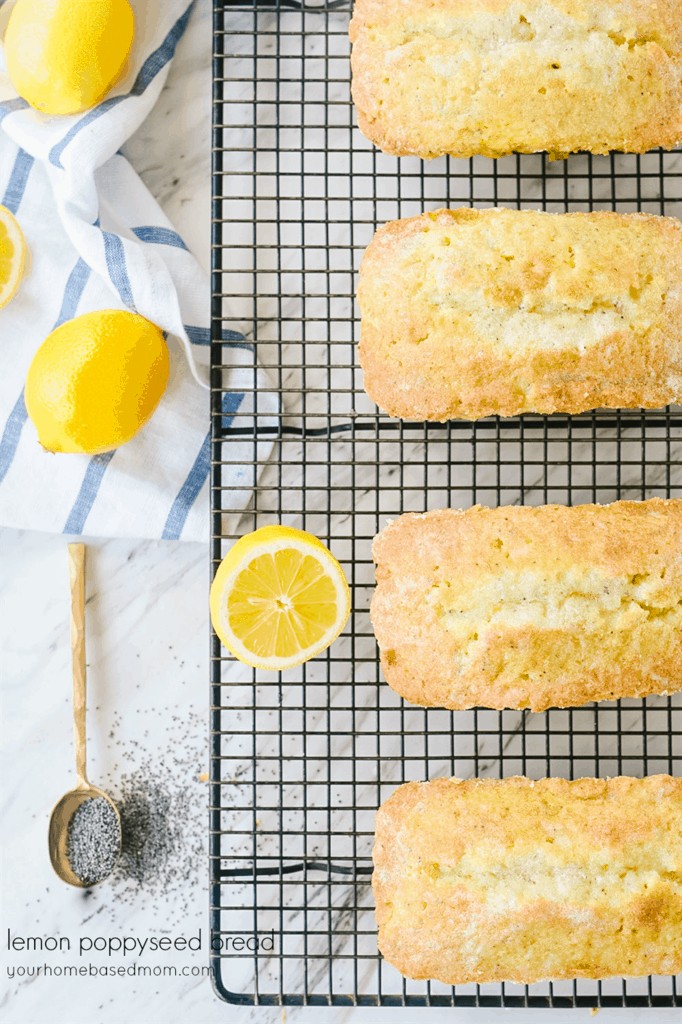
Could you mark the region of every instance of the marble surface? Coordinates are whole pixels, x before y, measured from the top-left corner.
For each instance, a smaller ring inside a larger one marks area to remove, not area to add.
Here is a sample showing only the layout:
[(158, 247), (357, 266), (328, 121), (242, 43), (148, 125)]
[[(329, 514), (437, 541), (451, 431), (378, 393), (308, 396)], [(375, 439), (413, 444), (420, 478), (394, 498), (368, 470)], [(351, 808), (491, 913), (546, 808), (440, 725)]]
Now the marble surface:
[[(66, 550), (64, 537), (1, 532), (2, 548), (2, 821), (3, 842), (0, 1016), (6, 1024), (207, 1024), (217, 1022), (306, 1020), (314, 1013), (316, 1021), (415, 1021), (414, 1010), (239, 1010), (217, 1001), (201, 970), (206, 961), (207, 895), (205, 836), (208, 673), (207, 613), (208, 551), (191, 544), (92, 541), (88, 558), (89, 765), (91, 778), (119, 793), (122, 779), (138, 770), (166, 771), (187, 802), (186, 829), (191, 835), (178, 877), (161, 892), (156, 886), (104, 885), (87, 897), (60, 884), (52, 874), (46, 852), (46, 823), (52, 803), (72, 782), (72, 765)], [(153, 114), (126, 147), (126, 153), (206, 269), (209, 264), (210, 0), (199, 0), (166, 87)], [(80, 939), (195, 935), (203, 929), (202, 951), (78, 956)], [(8, 972), (26, 964), (124, 966), (133, 962), (177, 971), (164, 977), (8, 977)], [(58, 936), (70, 939), (73, 951), (38, 954), (7, 950), (7, 928), (16, 936)], [(333, 484), (341, 492), (354, 478), (346, 462), (349, 451), (337, 447)], [(389, 503), (379, 507), (371, 484), (358, 492), (370, 518), (394, 512)], [(600, 1011), (599, 1021), (651, 1020), (648, 1011)], [(264, 322), (272, 309), (271, 280), (264, 276), (257, 314)], [(484, 1023), (499, 1019), (499, 1011), (456, 1011), (457, 1020)], [(352, 375), (347, 337), (338, 338), (338, 370)], [(563, 1024), (577, 1013), (535, 1011), (534, 1017)], [(262, 353), (266, 363), (277, 348), (265, 325)], [(310, 324), (309, 363), (315, 364), (320, 339)], [(420, 742), (421, 716), (407, 718), (416, 749)], [(373, 729), (371, 716), (357, 717), (361, 737), (368, 740)], [(254, 312), (248, 301), (232, 313), (247, 325)], [(359, 217), (356, 256), (372, 217)], [(452, 1020), (454, 1011), (424, 1011), (431, 1021)], [(643, 720), (635, 709), (627, 723), (635, 738)], [(368, 637), (356, 636), (356, 651), (370, 658)], [(336, 289), (349, 299), (352, 266)], [(679, 1020), (679, 1013), (655, 1011), (656, 1022)], [(244, 677), (239, 670), (226, 670), (225, 681), (239, 683)], [(487, 769), (494, 775), (496, 738), (492, 739)], [(420, 458), (423, 449), (417, 444), (404, 450), (408, 458)], [(508, 484), (527, 497), (533, 491), (522, 482)], [(604, 447), (604, 486), (608, 491), (608, 449)], [(602, 766), (610, 770), (609, 751), (601, 749)], [(528, 1013), (507, 1011), (506, 1016), (523, 1021)], [(318, 70), (313, 62), (308, 68), (312, 88)], [(336, 542), (344, 546), (343, 515)], [(248, 213), (235, 235), (249, 230)], [(284, 380), (296, 381), (293, 362)], [(384, 210), (392, 216), (395, 200), (390, 198)], [(342, 167), (335, 188), (345, 189)], [(273, 189), (267, 175), (258, 187)], [(270, 741), (263, 737), (260, 748), (267, 752)], [(361, 542), (369, 545), (370, 525)], [(390, 757), (390, 737), (382, 753)], [(296, 187), (295, 173), (285, 187)], [(396, 476), (388, 466), (387, 483)], [(237, 761), (238, 743), (230, 752)]]

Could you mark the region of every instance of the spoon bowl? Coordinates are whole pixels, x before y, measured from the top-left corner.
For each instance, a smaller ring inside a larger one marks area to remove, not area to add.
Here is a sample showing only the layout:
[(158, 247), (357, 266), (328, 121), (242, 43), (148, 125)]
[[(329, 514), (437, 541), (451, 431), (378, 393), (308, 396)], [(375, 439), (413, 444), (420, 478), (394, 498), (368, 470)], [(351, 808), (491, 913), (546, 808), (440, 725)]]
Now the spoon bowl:
[(48, 834), (49, 855), (53, 869), (63, 882), (81, 888), (91, 888), (105, 880), (106, 876), (91, 882), (83, 881), (72, 869), (68, 854), (68, 841), (69, 825), (78, 808), (89, 799), (103, 798), (113, 810), (117, 820), (119, 840), (115, 858), (117, 861), (121, 852), (121, 824), (119, 811), (115, 803), (107, 793), (98, 787), (84, 781), (62, 796), (55, 805), (51, 813)]

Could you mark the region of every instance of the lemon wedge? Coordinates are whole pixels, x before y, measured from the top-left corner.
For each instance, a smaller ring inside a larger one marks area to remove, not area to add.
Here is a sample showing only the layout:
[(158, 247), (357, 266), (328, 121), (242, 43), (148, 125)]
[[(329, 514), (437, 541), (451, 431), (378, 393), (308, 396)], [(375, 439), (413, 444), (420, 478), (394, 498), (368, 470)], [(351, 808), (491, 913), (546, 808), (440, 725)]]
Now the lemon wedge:
[(27, 252), (26, 244), (23, 233), (17, 221), (11, 212), (5, 206), (0, 206), (0, 308), (8, 304), (15, 294), (18, 288), (24, 272)]
[(255, 668), (280, 671), (300, 665), (322, 652), (336, 639), (346, 624), (350, 614), (350, 591), (342, 568), (327, 548), (314, 536), (306, 532), (283, 526), (268, 526), (239, 539), (223, 560), (215, 576), (210, 592), (210, 609), (214, 629), (227, 649), (239, 660)]

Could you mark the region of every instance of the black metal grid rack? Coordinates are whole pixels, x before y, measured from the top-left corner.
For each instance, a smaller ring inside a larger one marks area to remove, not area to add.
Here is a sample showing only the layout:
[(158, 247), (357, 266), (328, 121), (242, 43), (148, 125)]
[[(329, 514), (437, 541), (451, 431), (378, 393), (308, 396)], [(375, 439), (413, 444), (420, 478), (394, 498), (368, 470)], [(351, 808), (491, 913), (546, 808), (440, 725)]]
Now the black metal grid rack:
[[(398, 782), (442, 775), (593, 775), (675, 773), (682, 758), (682, 702), (676, 699), (629, 700), (536, 715), (482, 710), (456, 714), (405, 706), (381, 680), (367, 612), (373, 579), (370, 548), (376, 530), (401, 512), (453, 505), (600, 501), (682, 495), (682, 416), (678, 411), (610, 413), (426, 425), (398, 423), (380, 415), (364, 394), (356, 357), (355, 273), (362, 253), (379, 222), (443, 206), (502, 205), (562, 211), (601, 208), (682, 214), (682, 152), (596, 158), (581, 154), (553, 164), (542, 155), (465, 161), (396, 159), (378, 153), (357, 131), (349, 91), (348, 2), (310, 3), (303, 9), (293, 0), (215, 0), (214, 64), (212, 553), (214, 568), (237, 535), (276, 521), (301, 526), (328, 542), (343, 564), (352, 587), (354, 612), (346, 632), (323, 657), (280, 677), (248, 670), (231, 661), (213, 637), (211, 745), (211, 919), (216, 991), (230, 1001), (271, 1005), (682, 1006), (682, 988), (672, 978), (454, 988), (404, 980), (378, 956), (369, 879), (374, 811)], [(281, 404), (281, 418), (274, 418), (252, 367), (234, 381), (227, 370), (235, 343), (258, 360)], [(227, 418), (233, 390), (248, 391), (252, 408)], [(237, 523), (227, 512), (241, 488), (249, 509)], [(250, 468), (235, 485), (235, 466)]]

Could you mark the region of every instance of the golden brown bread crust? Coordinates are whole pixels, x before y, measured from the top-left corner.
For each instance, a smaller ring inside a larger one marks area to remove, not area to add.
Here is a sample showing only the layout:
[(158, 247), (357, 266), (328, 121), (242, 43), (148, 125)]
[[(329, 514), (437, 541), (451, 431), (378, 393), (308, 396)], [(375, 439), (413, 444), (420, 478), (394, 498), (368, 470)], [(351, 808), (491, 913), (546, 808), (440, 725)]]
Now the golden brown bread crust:
[(604, 700), (672, 693), (682, 688), (682, 500), (653, 499), (643, 502), (623, 501), (608, 505), (481, 508), (406, 514), (391, 523), (375, 538), (373, 549), (377, 581), (370, 612), (386, 680), (397, 693), (414, 704), (459, 709), (478, 707), (542, 710)]
[(561, 155), (580, 150), (603, 154), (615, 150), (639, 153), (658, 147), (673, 149), (682, 139), (682, 2), (678, 0), (356, 0), (351, 24), (353, 93), (361, 131), (386, 153), (431, 158), (446, 154), (458, 157), (546, 151)]
[(525, 413), (576, 413), (595, 408), (657, 408), (682, 400), (682, 224), (675, 219), (639, 214), (550, 214), (534, 211), (457, 209), (441, 211), (390, 223), (379, 230), (366, 252), (360, 270), (358, 296), (362, 319), (359, 352), (367, 394), (388, 414), (408, 420), (476, 419), (490, 415), (510, 416)]
[(554, 778), (534, 782), (525, 778), (459, 781), (442, 779), (400, 786), (377, 813), (373, 884), (381, 953), (407, 977), (457, 984), (507, 981), (530, 984), (539, 980), (675, 974), (682, 970), (682, 780), (660, 775), (646, 778), (584, 779), (572, 782)]

